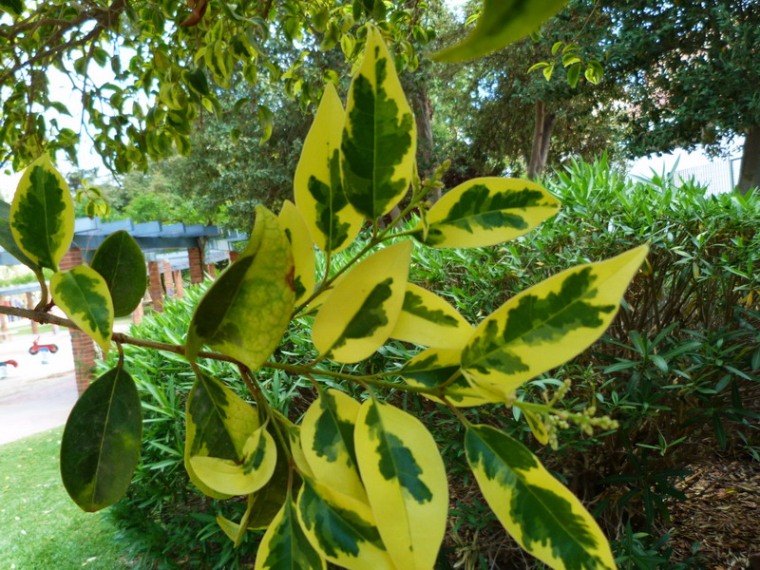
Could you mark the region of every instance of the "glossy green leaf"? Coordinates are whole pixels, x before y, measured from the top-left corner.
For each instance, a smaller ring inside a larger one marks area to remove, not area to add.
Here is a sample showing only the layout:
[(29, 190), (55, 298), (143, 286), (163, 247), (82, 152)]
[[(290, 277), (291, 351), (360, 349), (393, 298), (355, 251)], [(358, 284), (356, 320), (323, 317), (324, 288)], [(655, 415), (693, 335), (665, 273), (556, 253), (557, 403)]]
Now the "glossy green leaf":
[(472, 335), (474, 329), (453, 306), (433, 293), (417, 285), (408, 283), (401, 312), (391, 335), (392, 338), (420, 345), (441, 348), (461, 349), (467, 342)]
[(387, 569), (392, 570), (396, 568), (390, 558), (380, 537), (371, 509), (365, 502), (342, 494), (339, 487), (314, 481), (306, 480), (300, 491), (297, 503), (298, 515), (301, 526), (310, 542), (328, 561), (341, 567), (356, 570), (370, 569), (375, 570)]
[(28, 166), (21, 178), (11, 205), (10, 219), (13, 237), (19, 248), (35, 264), (57, 271), (59, 263), (71, 244), (74, 232), (74, 207), (67, 183), (54, 167), (46, 154)]
[(312, 332), (313, 341), (319, 352), (338, 362), (351, 363), (366, 359), (387, 340), (395, 325), (402, 308), (407, 281), (412, 244), (407, 240), (380, 250), (358, 264), (340, 280), (325, 300), (315, 320)]
[(100, 347), (105, 355), (110, 348), (114, 316), (113, 305), (108, 287), (102, 276), (92, 268), (80, 265), (69, 270), (55, 273), (50, 280), (50, 288), (54, 301), (79, 328), (91, 337)]
[(23, 12), (24, 8), (24, 4), (19, 0), (0, 0), (0, 10), (6, 11), (15, 16), (19, 15)]
[(268, 528), (261, 541), (256, 557), (254, 570), (325, 570), (327, 566), (325, 560), (313, 547), (305, 535), (297, 519), (295, 506), (289, 495), (282, 508)]
[(23, 264), (30, 268), (37, 274), (41, 275), (41, 267), (21, 251), (16, 243), (11, 230), (10, 223), (10, 214), (11, 208), (10, 204), (0, 200), (0, 246)]
[(61, 443), (61, 474), (65, 488), (76, 504), (85, 511), (93, 512), (114, 504), (123, 497), (126, 492), (139, 459), (142, 433), (141, 402), (133, 379), (123, 368), (117, 367), (103, 374), (84, 392), (72, 409), (66, 423)]
[(125, 231), (121, 230), (110, 235), (103, 241), (96, 251), (89, 265), (103, 277), (110, 292), (113, 304), (115, 317), (130, 315), (142, 301), (147, 287), (147, 277), (145, 261), (141, 248), (131, 236)]
[(371, 399), (363, 403), (356, 423), (355, 448), (360, 471), (382, 540), (397, 567), (407, 569), (428, 569), (433, 567), (445, 532), (448, 507), (448, 488), (444, 465), (434, 440), (423, 424), (413, 416), (390, 405)]
[(248, 438), (243, 448), (240, 460), (227, 459), (210, 456), (191, 456), (190, 461), (194, 473), (202, 483), (214, 491), (223, 495), (246, 495), (254, 493), (262, 488), (268, 483), (274, 472), (277, 459), (277, 451), (275, 443), (271, 435), (266, 431), (266, 427), (262, 426), (253, 432)]
[(184, 463), (191, 481), (205, 494), (214, 498), (226, 498), (231, 495), (216, 491), (204, 483), (194, 471), (192, 459), (196, 457), (212, 457), (241, 463), (245, 455), (244, 448), (251, 434), (261, 427), (256, 409), (233, 392), (221, 382), (203, 373), (199, 373), (188, 396), (185, 419), (186, 425)]
[(361, 229), (363, 218), (349, 203), (343, 188), (340, 164), (340, 149), (345, 119), (345, 112), (333, 83), (328, 83), (311, 127), (305, 140), (294, 178), (294, 194), (296, 205), (301, 212), (314, 241), (321, 250), (337, 252), (351, 244)]
[(294, 267), (290, 244), (275, 215), (261, 205), (256, 210), (256, 222), (248, 245), (238, 260), (234, 263), (220, 276), (206, 293), (197, 307), (190, 325), (186, 347), (186, 356), (191, 360), (195, 359), (204, 342), (213, 349), (237, 359), (253, 370), (257, 369), (272, 353), (277, 346), (289, 322), (295, 299)]
[(350, 86), (347, 107), (347, 118), (342, 140), (342, 168), (345, 193), (353, 207), (368, 219), (373, 220), (389, 212), (402, 198), (410, 186), (413, 174), (416, 149), (416, 123), (399, 81), (392, 59), (382, 39), (380, 32), (373, 26), (368, 26), (364, 59)]
[(617, 313), (622, 296), (648, 252), (648, 246), (641, 246), (609, 260), (578, 266), (562, 272), (515, 296), (481, 322), (462, 354), (462, 367), (469, 380), (482, 389), (491, 390), (509, 397), (523, 382), (565, 362), (583, 351), (602, 335)]
[(439, 51), (431, 56), (434, 60), (446, 63), (466, 61), (480, 57), (500, 49), (528, 35), (559, 11), (567, 0), (484, 0), (481, 15), (474, 30), (458, 44)]
[(467, 459), (482, 492), (492, 510), (509, 534), (529, 553), (553, 568), (571, 570), (599, 570), (616, 568), (608, 542), (598, 525), (576, 497), (547, 471), (535, 456), (522, 444), (493, 427), (481, 425), (468, 427), (465, 438), (465, 448)]
[(426, 244), (435, 247), (481, 247), (505, 242), (524, 234), (558, 212), (560, 203), (538, 184), (518, 179), (489, 177), (470, 180), (447, 192), (429, 211), (424, 221), (416, 229), (415, 237)]
[(279, 222), (290, 244), (294, 262), (294, 276), (293, 280), (295, 291), (295, 303), (300, 302), (313, 293), (316, 283), (314, 244), (301, 213), (292, 202), (286, 200), (279, 215)]
[(342, 493), (366, 502), (366, 494), (359, 475), (354, 448), (354, 429), (357, 416), (359, 412), (360, 404), (341, 391), (331, 389), (321, 393), (318, 399), (314, 401), (304, 415), (301, 426), (301, 446), (307, 462), (315, 479), (326, 485), (339, 489)]
[(400, 372), (406, 383), (412, 386), (428, 388), (434, 394), (422, 394), (435, 402), (442, 402), (441, 397), (445, 397), (448, 402), (457, 407), (469, 407), (502, 402), (504, 398), (491, 392), (484, 391), (470, 384), (460, 369), (461, 349), (448, 349), (430, 348), (417, 355), (407, 362)]

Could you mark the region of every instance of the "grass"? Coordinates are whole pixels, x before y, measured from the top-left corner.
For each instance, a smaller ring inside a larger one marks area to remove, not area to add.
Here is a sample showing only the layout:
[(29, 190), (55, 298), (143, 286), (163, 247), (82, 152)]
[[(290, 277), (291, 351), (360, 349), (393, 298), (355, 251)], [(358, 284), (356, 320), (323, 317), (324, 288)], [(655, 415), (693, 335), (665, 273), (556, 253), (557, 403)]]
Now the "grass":
[(115, 539), (116, 527), (101, 513), (84, 513), (69, 499), (59, 476), (58, 457), (62, 427), (18, 441), (0, 447), (0, 570), (34, 570), (87, 568), (93, 570), (117, 570), (131, 567), (122, 555), (123, 548)]

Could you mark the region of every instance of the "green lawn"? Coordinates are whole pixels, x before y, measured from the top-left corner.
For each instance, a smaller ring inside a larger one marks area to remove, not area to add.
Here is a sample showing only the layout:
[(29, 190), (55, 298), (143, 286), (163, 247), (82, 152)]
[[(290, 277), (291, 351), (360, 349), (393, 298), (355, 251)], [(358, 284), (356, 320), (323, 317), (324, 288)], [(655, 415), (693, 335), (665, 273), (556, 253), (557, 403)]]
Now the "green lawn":
[(80, 568), (111, 570), (130, 568), (128, 562), (121, 557), (122, 546), (115, 538), (116, 528), (100, 513), (84, 513), (70, 500), (61, 482), (58, 469), (58, 457), (62, 427), (20, 441), (0, 446), (0, 570), (64, 570)]

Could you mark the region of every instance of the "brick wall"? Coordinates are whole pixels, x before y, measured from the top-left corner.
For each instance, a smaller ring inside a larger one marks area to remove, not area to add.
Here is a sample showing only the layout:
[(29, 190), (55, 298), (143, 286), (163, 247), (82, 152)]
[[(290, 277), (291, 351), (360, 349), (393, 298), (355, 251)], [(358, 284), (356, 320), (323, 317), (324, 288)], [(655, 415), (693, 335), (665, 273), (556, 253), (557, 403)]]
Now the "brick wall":
[(200, 248), (196, 247), (188, 248), (189, 269), (190, 273), (190, 280), (192, 284), (202, 283), (204, 279), (202, 253)]
[(148, 290), (151, 298), (153, 309), (157, 312), (163, 312), (163, 291), (159, 263), (155, 261), (148, 261), (148, 273), (149, 277)]

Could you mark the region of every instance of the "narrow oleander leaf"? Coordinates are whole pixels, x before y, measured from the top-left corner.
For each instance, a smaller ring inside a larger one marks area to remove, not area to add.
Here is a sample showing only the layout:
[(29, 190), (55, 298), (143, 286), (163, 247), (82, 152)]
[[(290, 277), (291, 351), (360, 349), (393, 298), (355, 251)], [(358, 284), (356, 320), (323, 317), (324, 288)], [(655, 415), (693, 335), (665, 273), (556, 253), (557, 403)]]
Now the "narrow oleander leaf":
[(406, 290), (401, 313), (391, 334), (392, 338), (428, 347), (460, 349), (464, 346), (472, 335), (474, 329), (454, 307), (443, 299), (431, 292), (417, 285), (409, 283)]
[(144, 296), (147, 285), (147, 277), (145, 260), (140, 247), (132, 237), (126, 231), (120, 230), (107, 237), (96, 250), (90, 265), (96, 271), (103, 277), (110, 292), (113, 303), (115, 317), (130, 315), (141, 302)]
[(425, 222), (416, 228), (415, 237), (427, 245), (435, 247), (481, 247), (505, 242), (524, 234), (558, 212), (560, 203), (542, 187), (532, 182), (518, 179), (489, 177), (470, 180), (447, 192), (428, 212)]
[(352, 243), (362, 226), (363, 218), (349, 203), (343, 188), (340, 164), (340, 149), (345, 117), (345, 112), (333, 83), (328, 83), (311, 127), (304, 144), (294, 177), (294, 194), (296, 205), (301, 212), (316, 245), (323, 251), (338, 252)]
[(356, 570), (366, 570), (395, 569), (378, 532), (371, 509), (365, 502), (343, 494), (336, 487), (306, 479), (300, 491), (297, 503), (298, 515), (301, 526), (310, 542), (328, 561), (341, 567)]
[(337, 390), (331, 389), (321, 393), (318, 399), (312, 403), (303, 418), (301, 426), (301, 444), (304, 455), (314, 477), (325, 485), (340, 489), (342, 493), (366, 502), (366, 494), (359, 475), (354, 448), (354, 426), (359, 412), (360, 404), (344, 393)]
[(184, 461), (186, 470), (192, 482), (205, 494), (214, 498), (226, 498), (231, 495), (216, 491), (204, 483), (194, 471), (192, 459), (198, 457), (211, 457), (241, 463), (245, 456), (244, 448), (251, 434), (261, 427), (256, 409), (233, 392), (217, 379), (199, 372), (187, 399), (185, 420), (186, 430)]
[(447, 63), (462, 62), (480, 57), (498, 50), (532, 33), (544, 22), (557, 13), (567, 0), (544, 0), (531, 2), (519, 0), (484, 0), (482, 12), (474, 30), (459, 43), (439, 51), (431, 56), (436, 61)]
[(583, 351), (601, 336), (616, 315), (623, 294), (648, 252), (648, 246), (641, 246), (608, 260), (579, 266), (566, 270), (513, 297), (480, 324), (462, 354), (462, 367), (469, 380), (480, 388), (499, 392), (509, 397), (523, 382), (565, 362)]
[(105, 354), (109, 351), (114, 317), (114, 310), (108, 286), (102, 276), (92, 268), (85, 266), (76, 266), (69, 270), (55, 273), (50, 279), (50, 288), (54, 301), (79, 328), (95, 340)]
[(29, 165), (21, 177), (11, 205), (10, 224), (12, 235), (19, 249), (35, 264), (57, 271), (59, 262), (69, 248), (74, 235), (74, 210), (73, 201), (66, 181), (55, 168), (46, 154)]
[[(400, 374), (409, 385), (428, 389), (437, 393), (441, 392), (447, 401), (457, 407), (470, 407), (493, 403), (503, 402), (504, 398), (491, 392), (485, 391), (469, 383), (460, 368), (461, 356), (461, 349), (448, 349), (430, 348), (412, 358), (401, 370)], [(422, 394), (435, 402), (442, 402), (441, 398), (433, 394)]]
[(297, 519), (296, 508), (289, 494), (285, 503), (275, 518), (269, 526), (262, 539), (256, 557), (254, 570), (313, 570), (325, 570), (327, 566), (325, 560), (321, 555), (311, 544), (304, 533)]
[(340, 280), (325, 300), (316, 317), (312, 331), (313, 342), (321, 353), (338, 362), (353, 363), (367, 358), (386, 341), (394, 328), (402, 307), (406, 288), (412, 245), (408, 239), (380, 250), (358, 264)]
[(190, 324), (186, 346), (186, 356), (191, 360), (195, 359), (203, 344), (240, 361), (253, 370), (259, 368), (275, 349), (287, 327), (294, 304), (295, 296), (293, 259), (290, 244), (275, 215), (261, 205), (256, 208), (256, 222), (248, 245), (241, 255), (214, 283), (204, 296), (196, 309)]
[(294, 272), (293, 283), (295, 291), (295, 303), (299, 302), (314, 292), (316, 281), (314, 243), (301, 213), (292, 202), (286, 200), (279, 215), (279, 222), (290, 244), (294, 263)]
[(243, 447), (241, 460), (237, 461), (209, 456), (190, 456), (190, 463), (195, 474), (202, 483), (217, 493), (224, 495), (248, 495), (254, 493), (264, 487), (269, 481), (274, 473), (277, 460), (277, 450), (273, 437), (266, 431), (266, 427), (262, 426), (251, 434)]
[(85, 511), (93, 512), (114, 504), (123, 497), (126, 492), (139, 459), (141, 444), (142, 423), (140, 398), (133, 379), (123, 368), (118, 367), (105, 372), (84, 392), (71, 411), (65, 426), (61, 444), (61, 473), (65, 488), (76, 504)]
[(19, 261), (34, 271), (37, 275), (42, 275), (41, 267), (33, 261), (25, 254), (19, 248), (13, 236), (10, 224), (10, 219), (11, 205), (0, 199), (0, 246)]
[(364, 59), (352, 81), (349, 90), (345, 128), (342, 141), (342, 169), (345, 193), (353, 207), (370, 221), (389, 212), (403, 197), (410, 187), (413, 174), (416, 149), (416, 123), (396, 73), (392, 58), (387, 49), (380, 33), (374, 26), (368, 26)]
[(445, 533), (448, 504), (448, 488), (443, 461), (431, 434), (418, 419), (390, 405), (371, 399), (362, 404), (355, 428), (355, 448), (360, 471), (381, 538), (396, 566), (405, 569), (428, 569), (433, 567)]
[(553, 568), (571, 570), (600, 570), (616, 568), (609, 544), (598, 525), (577, 498), (548, 472), (534, 455), (524, 445), (493, 427), (480, 425), (468, 427), (465, 438), (465, 450), (468, 462), (488, 504), (509, 534), (529, 553)]

